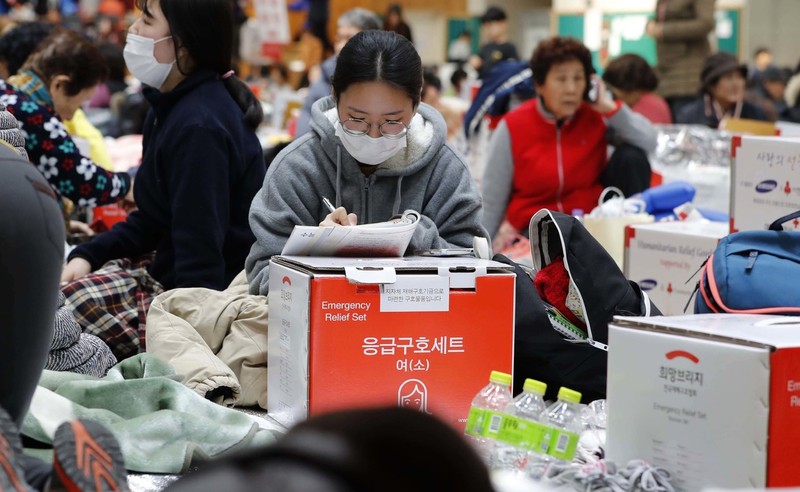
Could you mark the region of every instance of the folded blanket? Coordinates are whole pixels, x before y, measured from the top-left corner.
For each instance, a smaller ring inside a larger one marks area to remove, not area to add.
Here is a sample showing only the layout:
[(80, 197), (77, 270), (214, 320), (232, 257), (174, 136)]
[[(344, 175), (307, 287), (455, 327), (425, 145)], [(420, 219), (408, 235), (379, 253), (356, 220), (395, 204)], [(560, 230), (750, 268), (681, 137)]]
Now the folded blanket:
[(242, 448), (264, 445), (275, 440), (275, 432), (262, 429), (247, 415), (215, 404), (201, 397), (180, 383), (171, 367), (148, 354), (141, 354), (125, 360), (111, 369), (106, 377), (100, 378), (66, 372), (44, 371), (23, 425), (22, 434), (45, 443), (51, 443), (55, 430), (61, 423), (76, 418), (88, 418), (105, 424), (119, 440), (128, 470), (145, 473), (182, 473), (198, 461), (214, 458)]

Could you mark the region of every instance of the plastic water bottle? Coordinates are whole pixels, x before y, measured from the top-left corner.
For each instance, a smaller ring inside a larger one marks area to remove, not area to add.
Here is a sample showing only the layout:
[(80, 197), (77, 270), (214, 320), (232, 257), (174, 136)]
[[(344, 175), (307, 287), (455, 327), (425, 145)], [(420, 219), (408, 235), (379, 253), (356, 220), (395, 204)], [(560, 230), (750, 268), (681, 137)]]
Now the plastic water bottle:
[[(547, 387), (546, 383), (532, 379), (525, 379), (523, 390), (515, 399), (506, 406), (505, 413), (528, 422), (538, 423), (542, 414), (547, 409), (543, 398)], [(524, 472), (528, 461), (533, 458), (534, 452), (524, 448), (505, 443), (499, 440), (492, 453), (491, 466), (492, 470), (506, 470), (520, 472)]]
[(528, 472), (533, 478), (541, 478), (553, 463), (570, 463), (574, 455), (582, 429), (580, 399), (582, 394), (564, 387), (560, 387), (557, 401), (551, 405), (541, 414), (540, 422), (550, 428), (543, 438), (539, 454), (533, 460), (529, 461)]
[(495, 444), (495, 439), (502, 423), (502, 413), (512, 399), (510, 387), (512, 379), (511, 375), (498, 371), (491, 371), (489, 384), (481, 390), (472, 401), (465, 432), (479, 455), (488, 466), (492, 450)]

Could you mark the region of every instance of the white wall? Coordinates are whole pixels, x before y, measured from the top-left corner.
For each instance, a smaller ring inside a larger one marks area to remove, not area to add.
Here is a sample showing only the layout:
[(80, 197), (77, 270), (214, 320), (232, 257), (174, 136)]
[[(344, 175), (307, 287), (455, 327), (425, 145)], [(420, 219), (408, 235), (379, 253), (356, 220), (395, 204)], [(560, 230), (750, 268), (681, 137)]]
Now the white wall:
[[(656, 0), (552, 0), (553, 8), (557, 11), (583, 11), (593, 3), (593, 6), (608, 11), (621, 11), (630, 12), (655, 10)], [(717, 6), (726, 8), (731, 7), (744, 6), (748, 0), (717, 0)], [(754, 0), (760, 3), (763, 0)]]
[(516, 17), (516, 24), (515, 31), (517, 34), (515, 41), (520, 57), (525, 60), (529, 60), (539, 42), (552, 36), (550, 23), (551, 17), (549, 9), (545, 8), (540, 9), (532, 9)]
[(472, 15), (480, 16), (489, 5), (497, 6), (505, 10), (508, 17), (509, 40), (515, 44), (522, 59), (529, 59), (536, 44), (540, 40), (550, 35), (550, 16), (551, 0), (468, 0), (468, 5), (483, 2), (482, 8), (477, 11), (470, 11)]
[(797, 40), (798, 27), (800, 23), (800, 0), (750, 0), (745, 14), (742, 50), (743, 60), (750, 61), (754, 50), (762, 46), (768, 47), (772, 50), (776, 64), (788, 66), (794, 68), (800, 58), (800, 44)]
[[(794, 67), (800, 60), (800, 43), (797, 35), (800, 24), (800, 0), (717, 0), (717, 7), (742, 8), (740, 58), (744, 61), (750, 62), (754, 49), (765, 46), (772, 50), (776, 64)], [(581, 12), (592, 6), (605, 11), (653, 11), (657, 0), (552, 0), (553, 11), (560, 12)]]
[(428, 65), (439, 64), (445, 61), (446, 57), (447, 41), (447, 17), (440, 12), (428, 10), (423, 10), (403, 9), (403, 15), (409, 25), (413, 26), (413, 33), (414, 44), (418, 51), (423, 64)]
[[(750, 61), (753, 50), (760, 46), (766, 46), (773, 50), (776, 64), (794, 67), (800, 59), (800, 42), (797, 41), (800, 24), (800, 0), (717, 0), (717, 7), (742, 8), (740, 53), (743, 61)], [(557, 12), (581, 12), (592, 6), (608, 11), (651, 11), (655, 9), (656, 0), (467, 0), (467, 8), (470, 15), (481, 15), (488, 5), (497, 5), (505, 9), (509, 16), (509, 32), (511, 39), (520, 48), (520, 56), (528, 56), (530, 40), (539, 38), (529, 31), (544, 27), (542, 9), (551, 9)]]

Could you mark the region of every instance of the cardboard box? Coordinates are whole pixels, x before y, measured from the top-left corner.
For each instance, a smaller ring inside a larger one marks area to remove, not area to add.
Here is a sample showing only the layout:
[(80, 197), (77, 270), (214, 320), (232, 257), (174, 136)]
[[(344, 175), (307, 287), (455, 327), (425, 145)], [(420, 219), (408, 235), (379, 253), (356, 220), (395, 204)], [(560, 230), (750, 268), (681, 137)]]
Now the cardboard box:
[(800, 137), (800, 124), (796, 123), (781, 121), (776, 121), (775, 124), (780, 136), (785, 137)]
[[(800, 138), (736, 136), (732, 141), (731, 209), (730, 232), (766, 229), (773, 221), (785, 215), (800, 209)], [(785, 230), (796, 230), (800, 224), (799, 220), (784, 225)]]
[(463, 432), (472, 398), (487, 382), (492, 369), (511, 373), (513, 362), (515, 276), (511, 267), (502, 263), (472, 258), (338, 258), (274, 256), (270, 264), (268, 359), (268, 412), (280, 423), (290, 426), (307, 417), (330, 411), (355, 407), (397, 405), (410, 407), (436, 415)]
[(115, 224), (126, 220), (127, 214), (120, 206), (114, 204), (102, 206), (92, 208), (92, 220), (91, 227), (97, 232), (104, 232), (110, 230), (113, 226)]
[[(695, 274), (703, 263), (716, 247), (720, 239), (728, 234), (728, 224), (716, 222), (660, 222), (662, 223), (631, 225), (626, 228), (624, 273), (626, 277), (638, 283), (664, 315), (682, 315), (699, 279)], [(693, 304), (688, 307), (686, 312), (693, 313)]]
[(737, 118), (724, 119), (719, 129), (729, 132), (739, 134), (743, 134), (767, 136), (774, 136), (780, 133), (775, 124), (774, 123), (757, 120)]
[(795, 451), (800, 440), (800, 318), (757, 315), (708, 314), (687, 316), (642, 318), (620, 317), (610, 324), (607, 397), (609, 408), (607, 442), (607, 458), (623, 464), (630, 459), (642, 459), (668, 469), (673, 475), (673, 483), (679, 490), (694, 491), (709, 487), (733, 489), (800, 486), (800, 468)]

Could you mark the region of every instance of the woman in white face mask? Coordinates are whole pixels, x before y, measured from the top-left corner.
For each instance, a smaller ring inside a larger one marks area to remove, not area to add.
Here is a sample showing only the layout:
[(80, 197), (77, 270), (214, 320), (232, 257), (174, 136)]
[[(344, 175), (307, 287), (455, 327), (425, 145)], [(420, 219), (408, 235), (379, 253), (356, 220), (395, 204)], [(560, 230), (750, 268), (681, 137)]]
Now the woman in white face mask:
[[(422, 74), (421, 60), (413, 45), (404, 37), (392, 32), (367, 30), (353, 36), (340, 52), (332, 82), (333, 96), (317, 101), (312, 108), (311, 132), (298, 139), (279, 154), (271, 164), (263, 187), (251, 206), (250, 223), (257, 240), (248, 257), (246, 267), (251, 293), (265, 294), (268, 289), (268, 261), (272, 255), (279, 254), (296, 224), (352, 225), (385, 221), (409, 208), (421, 213), (421, 218), (408, 250), (471, 246), (474, 236), (488, 237), (480, 225), (481, 201), (464, 161), (445, 142), (447, 129), (442, 116), (433, 108), (421, 102)], [(331, 213), (323, 202), (324, 196), (336, 205)]]
[[(164, 290), (180, 287), (204, 287), (223, 290), (241, 269), (254, 238), (248, 224), (248, 208), (264, 177), (265, 169), (261, 147), (254, 130), (262, 120), (261, 104), (231, 70), (232, 8), (231, 0), (138, 0), (141, 15), (131, 27), (123, 54), (129, 69), (146, 87), (143, 92), (151, 107), (144, 126), (143, 156), (134, 191), (137, 208), (124, 222), (71, 252), (61, 280), (71, 283), (62, 288), (84, 330), (104, 338), (119, 360), (144, 350), (143, 320), (136, 313), (145, 311), (152, 297)], [(97, 315), (113, 322), (97, 323)], [(96, 294), (100, 285), (103, 295)]]

